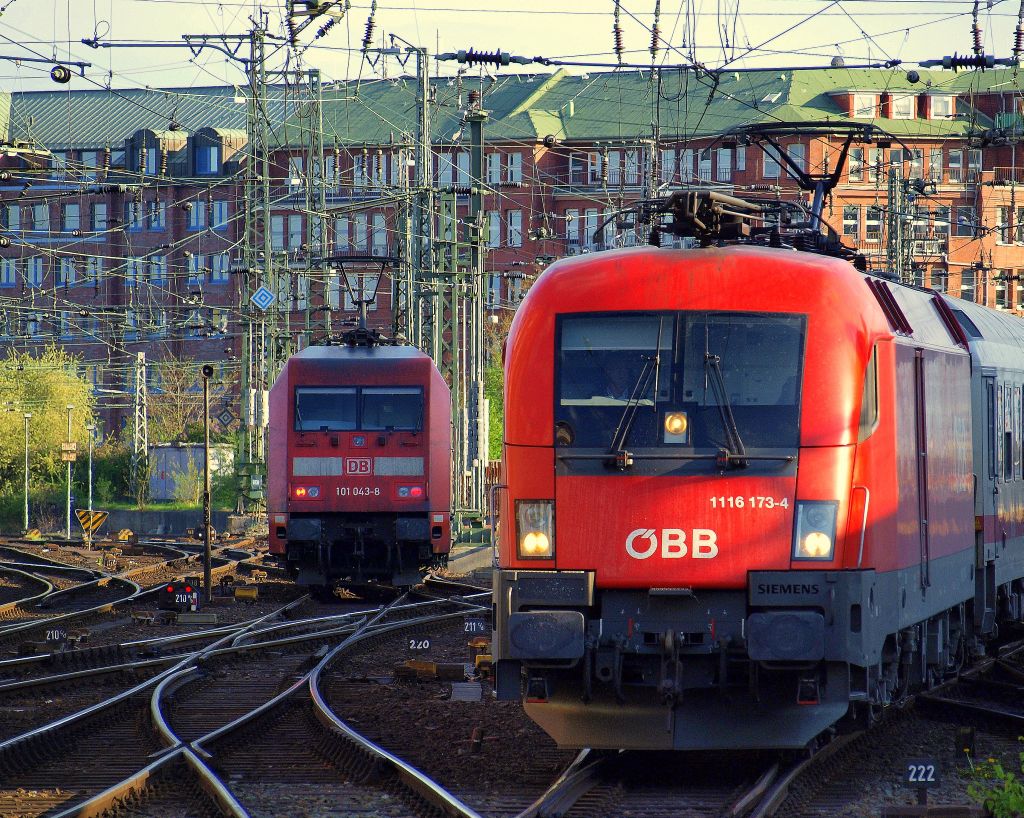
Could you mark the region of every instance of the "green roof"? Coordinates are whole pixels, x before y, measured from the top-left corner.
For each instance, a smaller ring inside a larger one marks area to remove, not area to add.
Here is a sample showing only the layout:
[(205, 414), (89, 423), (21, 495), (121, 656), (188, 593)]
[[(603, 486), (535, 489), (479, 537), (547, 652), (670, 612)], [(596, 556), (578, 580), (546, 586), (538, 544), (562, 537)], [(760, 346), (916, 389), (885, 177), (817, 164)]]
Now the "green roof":
[[(918, 83), (909, 83), (906, 69), (830, 69), (705, 73), (665, 69), (656, 83), (651, 71), (635, 69), (572, 74), (562, 69), (553, 73), (500, 75), (497, 79), (433, 77), (432, 137), (436, 144), (450, 143), (460, 126), (470, 90), (481, 91), (488, 115), (487, 139), (496, 142), (535, 142), (549, 135), (568, 142), (631, 142), (649, 135), (657, 118), (663, 140), (678, 140), (715, 135), (745, 124), (778, 121), (824, 121), (844, 118), (833, 94), (845, 90), (894, 90), (921, 93), (955, 93), (960, 95), (955, 119), (937, 121), (878, 119), (874, 123), (898, 136), (961, 137), (972, 128), (992, 128), (992, 121), (970, 105), (971, 92), (1020, 92), (1023, 81), (1013, 69), (961, 72), (920, 70)], [(61, 90), (0, 95), (0, 133), (10, 140), (27, 140), (50, 149), (115, 147), (141, 128), (165, 130), (173, 120), (186, 133), (205, 127), (245, 131), (246, 105), (233, 101), (239, 91), (231, 86), (155, 89)], [(324, 84), (323, 97), (324, 143), (351, 146), (409, 142), (416, 128), (416, 78), (400, 77)], [(304, 106), (296, 106), (296, 92), (274, 87), (267, 105), (274, 146), (305, 146), (309, 123)]]

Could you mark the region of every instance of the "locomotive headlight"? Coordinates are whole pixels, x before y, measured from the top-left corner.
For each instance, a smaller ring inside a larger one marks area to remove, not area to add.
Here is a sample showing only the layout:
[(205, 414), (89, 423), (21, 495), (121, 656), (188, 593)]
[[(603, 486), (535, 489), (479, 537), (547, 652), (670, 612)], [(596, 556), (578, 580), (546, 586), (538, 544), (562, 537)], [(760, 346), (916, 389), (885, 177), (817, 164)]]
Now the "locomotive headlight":
[(664, 418), (664, 443), (675, 443), (684, 444), (688, 442), (688, 418), (686, 412), (667, 412)]
[(794, 528), (793, 551), (792, 556), (794, 560), (812, 560), (829, 561), (833, 560), (838, 501), (798, 501), (795, 508), (796, 516)]
[(520, 559), (551, 559), (554, 555), (554, 504), (552, 500), (518, 500), (516, 505), (517, 551)]

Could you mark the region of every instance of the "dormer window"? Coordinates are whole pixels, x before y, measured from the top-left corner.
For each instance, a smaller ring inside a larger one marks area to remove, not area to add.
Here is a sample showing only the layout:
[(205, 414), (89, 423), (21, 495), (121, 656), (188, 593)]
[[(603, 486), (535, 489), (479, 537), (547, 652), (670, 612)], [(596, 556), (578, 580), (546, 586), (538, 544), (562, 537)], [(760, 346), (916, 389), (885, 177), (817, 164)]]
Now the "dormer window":
[(195, 169), (197, 175), (217, 175), (220, 171), (220, 145), (197, 145), (195, 149)]
[(916, 96), (909, 94), (894, 94), (891, 98), (891, 119), (912, 119), (916, 118)]
[(930, 108), (931, 106), (930, 118), (935, 119), (952, 117), (954, 113), (953, 106), (953, 97), (944, 95), (932, 95), (930, 98)]
[(877, 115), (877, 96), (872, 93), (855, 93), (853, 96), (853, 117), (858, 118), (875, 118)]

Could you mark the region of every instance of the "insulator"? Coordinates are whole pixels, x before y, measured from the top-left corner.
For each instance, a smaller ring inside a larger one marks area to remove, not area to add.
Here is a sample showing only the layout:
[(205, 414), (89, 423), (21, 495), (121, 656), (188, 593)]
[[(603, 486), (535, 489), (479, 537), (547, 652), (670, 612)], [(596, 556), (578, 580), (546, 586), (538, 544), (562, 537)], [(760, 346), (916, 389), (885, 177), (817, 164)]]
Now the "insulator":
[(975, 55), (979, 55), (982, 51), (982, 29), (978, 26), (979, 5), (981, 0), (975, 0), (973, 7), (972, 18), (972, 26), (973, 50)]
[(112, 153), (110, 146), (106, 146), (104, 149), (103, 166), (104, 172), (109, 171), (111, 165), (111, 161)]
[(995, 58), (990, 55), (981, 54), (973, 55), (959, 55), (955, 53), (950, 57), (944, 57), (942, 63), (944, 68), (953, 70), (955, 73), (958, 69), (965, 68), (978, 68), (983, 70), (994, 66), (995, 62)]
[(324, 37), (334, 26), (338, 20), (331, 18), (317, 31), (316, 38), (317, 39)]
[(289, 45), (295, 48), (297, 41), (297, 33), (295, 27), (293, 18), (289, 15), (285, 19), (285, 23), (287, 31)]
[(654, 24), (651, 30), (652, 34), (651, 39), (650, 51), (652, 58), (656, 58), (659, 48), (660, 36), (660, 32), (658, 24)]
[(140, 147), (138, 159), (138, 167), (140, 173), (144, 173), (146, 165), (145, 161), (146, 155), (146, 150), (144, 146)]
[(377, 8), (377, 4), (376, 0), (372, 0), (370, 13), (367, 19), (364, 36), (362, 42), (362, 49), (365, 54), (372, 42), (373, 33), (375, 28), (375, 15)]
[(614, 22), (612, 31), (614, 40), (614, 50), (619, 64), (622, 65), (624, 51), (623, 32), (620, 23), (620, 1), (616, 0), (614, 8)]
[(166, 175), (167, 171), (168, 161), (168, 152), (166, 148), (163, 148), (161, 151), (160, 175)]
[(510, 56), (508, 52), (503, 52), (499, 50), (494, 52), (477, 51), (471, 47), (468, 51), (462, 51), (458, 52), (458, 62), (471, 65), (480, 64), (491, 64), (497, 67), (510, 65)]

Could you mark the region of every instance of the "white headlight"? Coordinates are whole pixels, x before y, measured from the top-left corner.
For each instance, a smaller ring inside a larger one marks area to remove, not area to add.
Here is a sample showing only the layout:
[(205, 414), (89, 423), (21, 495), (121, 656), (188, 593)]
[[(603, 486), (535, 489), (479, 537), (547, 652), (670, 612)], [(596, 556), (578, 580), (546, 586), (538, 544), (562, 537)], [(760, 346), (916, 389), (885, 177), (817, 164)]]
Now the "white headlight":
[(554, 517), (552, 500), (518, 500), (516, 505), (517, 552), (520, 559), (551, 559), (554, 555)]
[(838, 502), (832, 501), (797, 501), (795, 505), (795, 519), (792, 558), (796, 560), (807, 560), (830, 561), (834, 558), (834, 551)]

